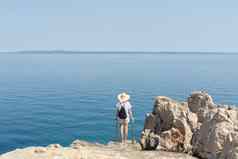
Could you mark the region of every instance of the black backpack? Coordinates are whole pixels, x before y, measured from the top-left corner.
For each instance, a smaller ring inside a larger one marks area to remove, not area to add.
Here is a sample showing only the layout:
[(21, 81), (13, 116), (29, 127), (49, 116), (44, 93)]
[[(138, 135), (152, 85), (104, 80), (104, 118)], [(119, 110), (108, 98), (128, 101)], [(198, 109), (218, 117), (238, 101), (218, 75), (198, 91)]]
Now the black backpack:
[(126, 110), (124, 106), (121, 106), (119, 111), (118, 112), (118, 117), (121, 119), (126, 119), (127, 117), (127, 115)]

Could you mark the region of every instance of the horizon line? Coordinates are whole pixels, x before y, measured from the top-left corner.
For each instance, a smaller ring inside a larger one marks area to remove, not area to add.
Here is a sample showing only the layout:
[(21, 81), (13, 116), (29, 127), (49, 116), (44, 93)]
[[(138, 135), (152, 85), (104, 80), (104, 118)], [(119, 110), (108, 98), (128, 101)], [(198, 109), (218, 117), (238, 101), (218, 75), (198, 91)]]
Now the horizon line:
[(130, 51), (126, 50), (118, 51), (109, 50), (105, 51), (101, 50), (96, 51), (82, 50), (65, 50), (61, 49), (63, 50), (28, 50), (10, 51), (0, 51), (0, 54), (9, 53), (14, 54), (34, 54), (32, 53), (40, 54), (45, 54), (49, 53), (54, 54), (68, 54), (66, 53), (73, 54), (97, 54), (95, 53), (102, 54), (238, 54), (238, 52), (234, 52), (216, 51), (138, 51), (134, 50)]

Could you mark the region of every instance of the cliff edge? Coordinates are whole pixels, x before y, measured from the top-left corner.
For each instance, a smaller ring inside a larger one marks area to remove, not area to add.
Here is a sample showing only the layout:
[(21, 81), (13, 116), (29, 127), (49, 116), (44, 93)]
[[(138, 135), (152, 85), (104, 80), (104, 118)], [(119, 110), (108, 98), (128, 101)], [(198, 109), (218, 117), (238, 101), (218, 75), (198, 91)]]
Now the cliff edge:
[(196, 158), (183, 153), (168, 152), (162, 151), (141, 151), (140, 145), (136, 143), (137, 144), (132, 144), (128, 143), (127, 145), (123, 145), (119, 143), (115, 142), (111, 142), (105, 145), (103, 144), (91, 143), (79, 140), (75, 140), (69, 147), (63, 147), (57, 144), (53, 144), (46, 147), (30, 147), (23, 149), (18, 149), (14, 151), (1, 155), (0, 159), (153, 159), (196, 159)]

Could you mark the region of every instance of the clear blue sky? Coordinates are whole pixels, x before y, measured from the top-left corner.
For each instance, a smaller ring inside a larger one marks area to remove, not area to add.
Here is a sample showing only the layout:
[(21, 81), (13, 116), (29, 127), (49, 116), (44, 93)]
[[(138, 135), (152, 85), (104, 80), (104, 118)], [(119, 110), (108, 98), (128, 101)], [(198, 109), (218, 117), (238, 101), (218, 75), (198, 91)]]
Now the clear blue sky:
[(238, 52), (238, 0), (131, 0), (49, 0), (0, 0), (0, 51), (33, 50), (52, 50), (56, 49), (73, 50), (113, 50), (120, 51), (124, 50), (133, 51), (219, 51)]

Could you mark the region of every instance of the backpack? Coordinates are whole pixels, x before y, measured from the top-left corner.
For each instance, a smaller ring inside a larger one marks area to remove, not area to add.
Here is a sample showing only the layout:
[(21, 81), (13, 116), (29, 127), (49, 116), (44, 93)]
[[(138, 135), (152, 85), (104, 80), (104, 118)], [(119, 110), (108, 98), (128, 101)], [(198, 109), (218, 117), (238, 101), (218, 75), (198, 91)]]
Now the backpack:
[(121, 119), (126, 119), (127, 117), (127, 115), (126, 110), (124, 106), (121, 106), (119, 111), (118, 112), (118, 117)]

